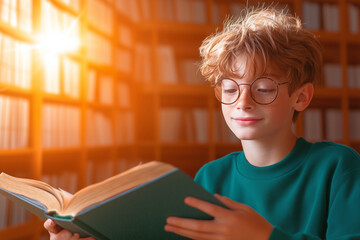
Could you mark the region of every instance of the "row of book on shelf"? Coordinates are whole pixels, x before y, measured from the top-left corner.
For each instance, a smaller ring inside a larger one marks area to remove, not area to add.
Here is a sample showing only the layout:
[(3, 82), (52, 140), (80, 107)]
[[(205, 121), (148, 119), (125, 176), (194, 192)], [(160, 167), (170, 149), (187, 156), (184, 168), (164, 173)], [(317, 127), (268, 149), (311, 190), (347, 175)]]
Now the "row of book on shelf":
[(43, 61), (44, 65), (43, 74), (44, 79), (43, 82), (44, 83), (43, 88), (45, 92), (53, 94), (61, 94), (73, 98), (79, 98), (80, 92), (80, 64), (76, 61), (69, 58), (64, 58), (60, 59), (59, 56), (50, 54), (43, 57)]
[(203, 0), (157, 0), (156, 3), (157, 9), (156, 16), (152, 16), (152, 9), (150, 1), (146, 0), (137, 1), (117, 0), (116, 3), (116, 7), (119, 12), (124, 15), (136, 22), (143, 21), (148, 21), (155, 18), (159, 20), (166, 21), (174, 21), (184, 23), (206, 23), (206, 2)]
[[(50, 0), (41, 0), (41, 33), (45, 35), (49, 34), (53, 34), (66, 33), (66, 37), (70, 39), (78, 39), (80, 35), (80, 22), (75, 15), (72, 14), (59, 8)], [(49, 50), (51, 49), (46, 49)]]
[(154, 58), (151, 54), (151, 49), (150, 45), (140, 43), (135, 46), (135, 60), (134, 79), (137, 81), (149, 83), (154, 82), (153, 69), (157, 69), (158, 76), (157, 77), (158, 81), (162, 83), (173, 84), (179, 83), (192, 84), (203, 84), (204, 82), (199, 71), (199, 60), (195, 58), (188, 58), (177, 60), (175, 55), (174, 48), (170, 45), (159, 45), (156, 50), (156, 62), (153, 61)]
[(13, 85), (18, 87), (27, 89), (31, 87), (31, 68), (32, 52), (30, 44), (16, 40), (9, 36), (0, 32), (0, 82), (9, 85)]
[[(162, 108), (160, 111), (160, 141), (164, 143), (179, 142), (183, 141), (187, 142), (204, 143), (209, 143), (209, 114), (206, 108), (183, 109), (179, 108)], [(219, 111), (214, 111), (213, 120), (214, 118), (214, 141), (217, 142), (238, 143), (238, 140), (227, 127)]]
[[(159, 122), (160, 130), (160, 141), (166, 143), (183, 141), (190, 142), (207, 143), (209, 140), (209, 114), (206, 108), (196, 108), (188, 109), (167, 107), (160, 110)], [(76, 147), (80, 145), (81, 125), (81, 118), (80, 109), (73, 106), (47, 103), (43, 105), (42, 112), (42, 147), (47, 148)], [(115, 139), (117, 144), (129, 144), (134, 143), (135, 139), (134, 127), (134, 117), (132, 113), (125, 111), (116, 113), (114, 126), (113, 117), (110, 113), (88, 109), (86, 117), (86, 144), (89, 146), (103, 146), (112, 145)], [(15, 149), (28, 147), (29, 139), (29, 127), (30, 111), (29, 101), (25, 99), (0, 95), (0, 149)], [(310, 139), (327, 139), (337, 141), (343, 139), (343, 119), (341, 110), (332, 108), (325, 110), (312, 108), (306, 111), (304, 115), (305, 119), (305, 136)], [(237, 142), (236, 138), (230, 131), (223, 120), (220, 111), (214, 111), (213, 118), (213, 130), (215, 142)], [(360, 120), (360, 110), (350, 108), (349, 115), (350, 140), (360, 140), (360, 131), (358, 123)], [(326, 126), (322, 125), (326, 122)]]
[[(80, 143), (80, 137), (81, 131), (80, 127), (81, 121), (80, 110), (74, 107), (61, 105), (48, 104), (43, 106), (43, 114), (42, 139), (44, 148), (78, 147)], [(109, 114), (99, 111), (88, 109), (86, 117), (86, 142), (87, 146), (110, 146), (114, 144), (113, 140), (115, 135), (117, 144), (129, 144), (134, 142), (134, 136), (133, 115), (129, 112), (118, 112), (115, 117), (116, 131), (112, 130), (114, 129), (112, 118)]]
[(33, 9), (32, 5), (33, 1), (31, 0), (24, 0), (18, 1), (15, 0), (11, 1), (1, 1), (0, 4), (0, 19), (1, 21), (21, 30), (27, 32), (31, 32), (32, 30), (32, 16), (33, 18), (32, 9)]
[(92, 1), (87, 1), (87, 5), (88, 15), (87, 13), (88, 22), (105, 33), (109, 35), (112, 35), (113, 28), (115, 20), (114, 17), (115, 15), (112, 6), (106, 2), (101, 0), (90, 0)]
[[(135, 63), (134, 76), (135, 80), (149, 83), (154, 81), (153, 68), (157, 68), (159, 82), (173, 84), (177, 83), (196, 84), (203, 84), (204, 82), (199, 71), (199, 60), (191, 58), (177, 59), (175, 55), (174, 48), (170, 45), (161, 45), (157, 47), (156, 56), (157, 61), (153, 64), (150, 45), (140, 43), (135, 46)], [(0, 56), (0, 83), (25, 88), (31, 88), (31, 55), (30, 48), (27, 43), (22, 43), (4, 35), (0, 34), (0, 45), (2, 50)], [(44, 58), (44, 91), (53, 94), (60, 94), (75, 98), (79, 98), (80, 84), (80, 63), (70, 58), (65, 57), (61, 59), (57, 56), (50, 55)], [(88, 71), (88, 101), (95, 101), (96, 92), (96, 80), (100, 89), (99, 102), (106, 104), (113, 103), (112, 88), (113, 75), (97, 73), (93, 68)], [(337, 63), (325, 63), (324, 67), (325, 73), (325, 85), (331, 87), (342, 87), (341, 66)], [(360, 88), (360, 64), (352, 64), (347, 66), (348, 76), (348, 86), (351, 88)], [(132, 57), (130, 51), (118, 49), (118, 54), (117, 65), (121, 71), (131, 72)], [(17, 51), (10, 50), (17, 49)]]
[[(75, 147), (79, 146), (80, 142), (81, 126), (81, 117), (80, 108), (71, 105), (47, 103), (42, 106), (42, 146), (45, 148), (52, 148)], [(28, 99), (0, 95), (0, 149), (12, 149), (27, 148), (29, 144), (30, 105)], [(113, 139), (112, 134), (115, 133), (116, 140), (118, 144), (124, 144), (133, 143), (134, 139), (134, 121), (133, 116), (130, 111), (117, 112), (115, 117), (116, 131), (113, 131), (112, 117), (102, 112), (89, 109), (87, 112), (86, 125), (87, 123), (86, 142), (89, 146), (113, 145)]]
[(87, 100), (90, 102), (97, 102), (106, 105), (111, 105), (115, 103), (115, 95), (116, 97), (116, 102), (117, 106), (121, 107), (126, 108), (130, 107), (131, 103), (131, 96), (130, 92), (131, 90), (129, 84), (123, 81), (121, 82), (114, 83), (114, 79), (113, 76), (106, 73), (99, 72), (94, 69), (89, 69), (88, 73), (87, 84)]
[[(86, 175), (85, 184), (88, 185), (102, 181), (116, 174), (124, 171), (143, 161), (141, 159), (130, 161), (124, 158), (120, 158), (115, 161), (110, 159), (92, 160), (88, 160), (86, 164)], [(18, 225), (26, 222), (31, 219), (31, 215), (22, 207), (10, 201), (2, 195), (0, 195), (0, 230), (10, 226)], [(62, 170), (62, 171), (51, 173), (44, 173), (41, 178), (41, 181), (45, 182), (56, 188), (60, 188), (72, 194), (79, 190), (79, 181), (78, 174), (73, 170)], [(16, 176), (22, 177), (23, 173), (16, 174)], [(79, 161), (78, 159), (73, 161)]]
[[(341, 109), (335, 109), (331, 108), (326, 110), (315, 108), (310, 108), (304, 112), (304, 118), (305, 130), (304, 134), (307, 139), (312, 140), (316, 140), (327, 139), (333, 141), (340, 141), (344, 138), (343, 130), (343, 115)], [(349, 136), (350, 140), (360, 140), (360, 110), (354, 109), (349, 111)]]
[[(146, 21), (154, 18), (160, 21), (199, 24), (210, 22), (214, 24), (221, 24), (220, 9), (219, 4), (215, 2), (212, 3), (212, 13), (208, 22), (206, 12), (207, 10), (206, 1), (202, 0), (157, 0), (157, 16), (153, 17), (149, 1), (145, 0), (131, 3), (122, 0), (118, 1), (117, 8), (120, 13), (128, 16), (136, 22), (141, 21)], [(304, 1), (302, 4), (303, 20), (307, 28), (313, 30), (318, 30), (323, 29), (330, 32), (338, 32), (340, 28), (339, 7), (337, 3), (326, 3), (310, 1)], [(348, 15), (349, 29), (351, 33), (359, 33), (359, 5), (352, 3), (348, 3)], [(233, 2), (235, 3), (229, 3), (229, 13), (233, 16), (238, 16), (242, 14), (245, 7), (244, 4)], [(286, 10), (292, 9), (286, 4), (277, 4), (275, 7)]]
[(0, 149), (9, 149), (24, 148), (28, 147), (30, 110), (29, 101), (26, 99), (0, 95)]
[[(0, 1), (0, 19), (1, 21), (21, 30), (27, 32), (33, 32), (33, 0), (10, 0), (6, 1)], [(61, 2), (75, 10), (79, 12), (80, 6), (80, 0), (58, 0)], [(49, 11), (49, 5), (51, 4), (51, 0), (42, 0), (42, 11)], [(51, 14), (56, 18), (57, 12)], [(88, 1), (90, 4), (94, 0)]]
[[(326, 3), (310, 1), (305, 1), (307, 2), (303, 2), (303, 20), (305, 27), (311, 30), (320, 30), (322, 29), (329, 32), (340, 32), (339, 5), (336, 3)], [(350, 33), (356, 34), (359, 33), (359, 14), (360, 10), (359, 5), (357, 5), (349, 2), (348, 7), (348, 17), (349, 29)]]
[(118, 112), (115, 117), (116, 126), (113, 125), (112, 119), (107, 113), (93, 110), (89, 109), (87, 112), (87, 121), (86, 125), (87, 141), (88, 146), (112, 146), (113, 145), (114, 136), (117, 144), (130, 144), (134, 142), (134, 123), (133, 114), (130, 112)]
[[(340, 88), (343, 86), (342, 79), (342, 70), (340, 64), (336, 63), (327, 63), (325, 64), (324, 65), (324, 77), (325, 81), (324, 85), (328, 87), (331, 87)], [(349, 65), (347, 68), (347, 84), (348, 88), (360, 88), (360, 64), (352, 64), (354, 65)]]
[[(155, 67), (157, 68), (159, 82), (171, 84), (181, 83), (192, 84), (203, 84), (204, 80), (199, 71), (200, 62), (196, 59), (181, 59), (177, 61), (173, 47), (169, 45), (161, 45), (157, 47), (157, 57), (156, 55), (157, 62)], [(152, 61), (150, 46), (145, 44), (138, 44), (135, 49), (135, 80), (145, 82), (153, 82), (152, 69), (151, 65)], [(342, 70), (339, 63), (325, 63), (324, 66), (325, 86), (342, 88)], [(360, 64), (350, 64), (347, 68), (347, 80), (349, 88), (360, 88)]]
[(47, 103), (42, 106), (42, 145), (44, 148), (59, 147), (70, 147), (79, 146), (80, 142), (80, 132), (81, 134), (80, 123), (81, 117), (80, 113), (80, 109), (74, 106), (71, 106)]

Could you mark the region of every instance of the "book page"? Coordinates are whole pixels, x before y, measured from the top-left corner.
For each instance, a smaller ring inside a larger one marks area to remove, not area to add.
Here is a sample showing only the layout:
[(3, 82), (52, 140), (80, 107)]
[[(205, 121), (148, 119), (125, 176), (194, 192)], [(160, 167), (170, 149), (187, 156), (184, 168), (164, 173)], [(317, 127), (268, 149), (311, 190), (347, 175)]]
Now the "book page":
[(21, 195), (34, 200), (44, 205), (47, 209), (47, 211), (57, 211), (63, 207), (64, 198), (60, 192), (49, 185), (43, 182), (35, 180), (23, 178), (19, 178), (13, 177), (4, 173), (0, 173), (0, 187), (8, 191), (16, 194)]
[(119, 194), (125, 191), (133, 188), (150, 181), (167, 173), (175, 169), (172, 165), (159, 162), (150, 162), (139, 166), (138, 166), (98, 183), (89, 186), (72, 195), (61, 189), (55, 189), (48, 184), (40, 181), (30, 179), (13, 177), (4, 173), (0, 173), (0, 187), (6, 190), (33, 200), (42, 204), (45, 206), (48, 212), (54, 211), (59, 216), (74, 216), (81, 211), (95, 204), (103, 201)]
[(58, 216), (74, 216), (78, 213), (86, 208), (110, 198), (119, 194), (125, 191), (150, 181), (167, 173), (175, 169), (172, 165), (164, 163), (154, 161), (138, 166), (98, 183), (89, 186), (85, 188), (74, 194), (70, 201), (65, 205), (63, 210), (58, 212)]

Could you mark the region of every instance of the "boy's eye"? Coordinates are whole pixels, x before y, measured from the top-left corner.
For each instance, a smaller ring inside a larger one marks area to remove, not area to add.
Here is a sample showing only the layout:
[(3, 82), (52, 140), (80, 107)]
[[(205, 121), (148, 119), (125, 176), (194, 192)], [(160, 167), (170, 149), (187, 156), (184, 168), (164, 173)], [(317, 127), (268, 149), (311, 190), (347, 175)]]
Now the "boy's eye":
[(258, 88), (257, 87), (256, 92), (265, 94), (270, 93), (272, 93), (276, 91), (276, 89), (272, 88)]
[(236, 94), (238, 90), (236, 89), (238, 88), (229, 88), (227, 89), (223, 89), (223, 94)]

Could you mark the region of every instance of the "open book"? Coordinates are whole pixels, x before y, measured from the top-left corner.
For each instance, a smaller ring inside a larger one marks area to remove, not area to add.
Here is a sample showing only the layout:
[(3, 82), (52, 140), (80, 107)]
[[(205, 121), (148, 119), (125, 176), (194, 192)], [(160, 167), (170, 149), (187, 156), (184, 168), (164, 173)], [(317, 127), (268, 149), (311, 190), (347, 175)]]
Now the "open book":
[(212, 219), (208, 215), (186, 205), (182, 202), (186, 196), (193, 196), (216, 204), (222, 205), (214, 196), (206, 191), (191, 178), (180, 170), (171, 165), (160, 162), (151, 162), (138, 166), (103, 181), (86, 187), (72, 195), (60, 189), (56, 189), (43, 182), (30, 179), (12, 177), (4, 173), (0, 173), (0, 193), (20, 204), (33, 213), (43, 219), (51, 218), (59, 225), (73, 233), (78, 232), (82, 237), (91, 236), (100, 239), (182, 239), (182, 237), (163, 231), (167, 216), (176, 216), (203, 219)]

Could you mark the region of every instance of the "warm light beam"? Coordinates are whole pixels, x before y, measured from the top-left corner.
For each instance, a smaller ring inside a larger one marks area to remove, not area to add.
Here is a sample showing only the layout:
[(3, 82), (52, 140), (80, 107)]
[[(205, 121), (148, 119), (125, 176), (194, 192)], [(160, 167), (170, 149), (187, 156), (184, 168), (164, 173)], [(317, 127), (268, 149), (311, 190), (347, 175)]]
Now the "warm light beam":
[(58, 54), (77, 51), (80, 47), (80, 43), (78, 39), (71, 37), (70, 37), (65, 34), (57, 33), (53, 33), (51, 34), (45, 34), (38, 36), (37, 41), (36, 48), (40, 50), (45, 53), (53, 53)]

